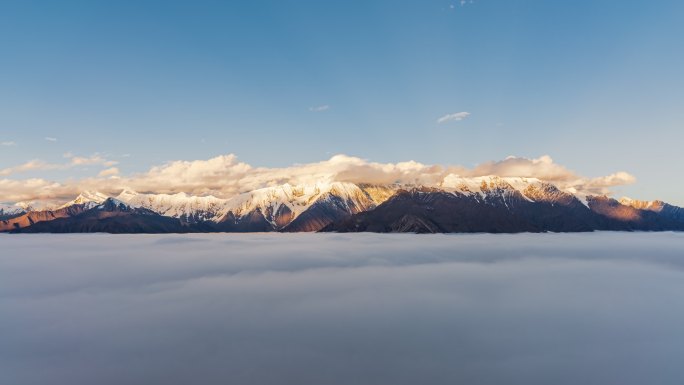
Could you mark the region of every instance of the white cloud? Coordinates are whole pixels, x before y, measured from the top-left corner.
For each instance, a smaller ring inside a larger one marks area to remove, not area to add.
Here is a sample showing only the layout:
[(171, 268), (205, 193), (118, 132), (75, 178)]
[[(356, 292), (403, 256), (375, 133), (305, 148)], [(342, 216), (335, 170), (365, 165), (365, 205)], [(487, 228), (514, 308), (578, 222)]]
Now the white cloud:
[[(112, 165), (116, 163), (97, 155), (89, 158), (80, 158), (68, 153), (70, 162), (63, 165), (52, 165), (37, 161), (0, 171), (0, 177), (23, 171), (71, 167), (93, 164), (109, 168), (97, 177), (71, 180), (61, 183), (32, 179), (26, 187), (21, 180), (0, 180), (0, 190), (5, 201), (30, 201), (44, 199), (61, 199), (66, 201), (84, 190), (97, 190), (107, 193), (116, 194), (127, 187), (141, 192), (172, 193), (184, 192), (195, 195), (213, 195), (224, 198), (256, 189), (288, 183), (294, 185), (325, 181), (338, 181), (358, 183), (388, 184), (393, 183), (439, 186), (448, 176), (474, 177), (492, 175), (537, 178), (550, 182), (567, 191), (575, 191), (585, 195), (609, 194), (612, 187), (635, 182), (634, 177), (626, 172), (619, 172), (606, 176), (592, 178), (579, 175), (554, 161), (546, 155), (535, 159), (512, 157), (500, 161), (484, 163), (473, 168), (457, 166), (428, 165), (413, 161), (394, 163), (378, 163), (345, 155), (336, 155), (324, 161), (281, 168), (256, 167), (240, 161), (232, 154), (218, 156), (207, 160), (183, 161), (174, 161), (150, 168), (147, 172), (130, 175), (115, 174)], [(38, 183), (41, 187), (35, 188)]]
[(57, 138), (51, 137), (45, 137), (44, 140), (51, 142), (56, 142), (57, 140)]
[(610, 195), (612, 187), (635, 183), (636, 178), (627, 172), (621, 171), (607, 176), (591, 178), (581, 176), (554, 161), (550, 156), (545, 155), (535, 159), (531, 159), (511, 156), (501, 161), (483, 163), (465, 174), (469, 176), (496, 175), (501, 176), (537, 178), (554, 184), (564, 190), (585, 195)]
[(309, 111), (316, 112), (321, 112), (326, 111), (330, 109), (330, 106), (328, 105), (321, 105), (319, 106), (311, 107), (310, 106)]
[(120, 174), (120, 170), (119, 169), (115, 167), (112, 167), (101, 171), (98, 175), (98, 176), (103, 177), (111, 177), (116, 176)]
[(74, 190), (73, 186), (64, 185), (59, 183), (38, 178), (33, 178), (29, 179), (16, 180), (12, 179), (0, 179), (0, 190), (2, 193), (0, 200), (8, 202), (43, 200), (51, 202), (63, 202), (65, 197), (73, 195)]
[(37, 170), (51, 170), (58, 169), (64, 167), (61, 165), (47, 163), (41, 160), (35, 159), (36, 160), (31, 160), (20, 165), (6, 168), (0, 170), (0, 176), (6, 176), (18, 173)]
[(2, 141), (4, 142), (0, 142), (0, 146), (15, 146), (17, 145), (16, 142), (12, 141)]
[(32, 171), (64, 170), (80, 166), (97, 165), (107, 167), (111, 167), (119, 163), (118, 162), (106, 159), (99, 154), (95, 154), (89, 157), (82, 157), (76, 156), (70, 153), (65, 153), (63, 157), (70, 160), (66, 163), (50, 163), (37, 159), (28, 161), (28, 162), (16, 166), (0, 169), (0, 176), (7, 176), (20, 173)]
[(71, 154), (67, 153), (65, 157), (70, 159), (70, 166), (100, 165), (108, 167), (115, 166), (119, 162), (106, 159), (99, 154), (95, 154), (89, 157), (83, 157), (75, 156)]
[(437, 123), (440, 124), (452, 121), (460, 121), (466, 118), (471, 115), (469, 112), (457, 112), (459, 113), (448, 114), (443, 116), (437, 120)]

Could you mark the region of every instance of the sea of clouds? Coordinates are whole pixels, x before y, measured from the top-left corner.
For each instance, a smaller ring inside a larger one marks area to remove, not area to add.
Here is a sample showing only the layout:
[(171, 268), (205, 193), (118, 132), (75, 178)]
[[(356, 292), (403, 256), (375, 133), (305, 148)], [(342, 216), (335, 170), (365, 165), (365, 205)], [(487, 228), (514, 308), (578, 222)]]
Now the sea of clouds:
[(114, 235), (0, 235), (0, 385), (64, 384), (74, 385), (173, 384), (473, 384), (598, 384), (681, 384), (684, 376), (684, 233), (594, 233), (584, 234), (457, 235), (291, 234)]

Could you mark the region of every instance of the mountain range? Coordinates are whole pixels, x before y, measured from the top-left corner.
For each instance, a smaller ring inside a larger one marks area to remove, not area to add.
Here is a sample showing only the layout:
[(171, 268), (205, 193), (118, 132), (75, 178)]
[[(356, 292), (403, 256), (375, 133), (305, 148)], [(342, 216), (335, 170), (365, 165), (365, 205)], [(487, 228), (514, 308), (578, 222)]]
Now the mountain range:
[(477, 232), (507, 233), (528, 232), (574, 232), (603, 230), (626, 231), (684, 231), (684, 209), (659, 201), (618, 200), (605, 196), (583, 196), (561, 190), (552, 184), (537, 179), (488, 176), (473, 178), (449, 177), (438, 186), (400, 185), (376, 185), (339, 182), (321, 182), (295, 186), (288, 184), (254, 190), (226, 199), (209, 196), (192, 196), (184, 193), (170, 194), (140, 193), (126, 189), (113, 196), (97, 192), (83, 192), (73, 200), (56, 207), (35, 211), (24, 205), (0, 205), (0, 232), (53, 232), (166, 233), (209, 232), (305, 232), (326, 231), (349, 232), (405, 232), (428, 233)]

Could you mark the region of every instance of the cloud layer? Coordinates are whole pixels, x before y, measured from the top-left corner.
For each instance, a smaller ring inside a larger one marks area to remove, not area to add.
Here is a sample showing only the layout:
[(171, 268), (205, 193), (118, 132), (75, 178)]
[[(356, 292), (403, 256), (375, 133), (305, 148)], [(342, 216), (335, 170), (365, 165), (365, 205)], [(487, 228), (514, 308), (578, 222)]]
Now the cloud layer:
[(16, 166), (0, 169), (0, 176), (7, 176), (32, 171), (64, 170), (80, 166), (103, 166), (110, 167), (118, 164), (118, 162), (106, 159), (99, 154), (95, 154), (89, 157), (76, 156), (70, 153), (66, 153), (63, 157), (69, 160), (65, 163), (49, 163), (38, 159), (32, 160)]
[(684, 235), (673, 233), (643, 234), (595, 233), (494, 235), (255, 234), (134, 236), (89, 235), (0, 235), (0, 292), (2, 343), (0, 347), (0, 382), (4, 385), (47, 384), (165, 384), (360, 384), (432, 384), (679, 385), (683, 377), (684, 333), (680, 332), (684, 317), (683, 276)]
[(21, 165), (0, 170), (0, 176), (7, 176), (31, 170), (64, 169), (79, 166), (93, 165), (102, 167), (99, 176), (61, 183), (38, 178), (28, 179), (0, 179), (0, 199), (9, 202), (43, 200), (66, 201), (85, 190), (97, 190), (107, 193), (115, 194), (126, 188), (141, 192), (170, 193), (184, 192), (195, 195), (211, 195), (226, 198), (251, 190), (288, 183), (295, 185), (324, 181), (337, 181), (359, 183), (386, 184), (392, 183), (439, 186), (447, 176), (477, 177), (490, 175), (537, 178), (556, 184), (559, 188), (582, 194), (609, 194), (612, 187), (632, 183), (636, 178), (625, 172), (619, 172), (606, 176), (591, 178), (581, 176), (563, 166), (556, 163), (547, 155), (535, 159), (512, 157), (499, 161), (484, 163), (473, 168), (454, 166), (428, 165), (412, 161), (393, 163), (378, 163), (345, 155), (337, 155), (324, 161), (281, 168), (254, 167), (238, 160), (234, 154), (218, 156), (207, 160), (175, 161), (153, 167), (146, 172), (132, 175), (120, 175), (119, 169), (112, 167), (117, 163), (97, 155), (86, 158), (65, 154), (69, 162), (62, 164), (51, 164), (36, 160)]

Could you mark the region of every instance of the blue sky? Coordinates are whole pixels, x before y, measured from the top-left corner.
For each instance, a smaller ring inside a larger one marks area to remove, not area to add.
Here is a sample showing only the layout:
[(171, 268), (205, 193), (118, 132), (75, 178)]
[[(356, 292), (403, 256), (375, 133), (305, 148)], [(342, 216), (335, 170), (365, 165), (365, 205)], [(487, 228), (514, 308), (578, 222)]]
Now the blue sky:
[[(251, 165), (273, 167), (324, 160), (339, 152), (384, 163), (413, 160), (429, 164), (459, 164), (467, 167), (512, 155), (535, 158), (545, 154), (581, 175), (600, 176), (624, 169), (637, 177), (637, 184), (618, 189), (619, 194), (684, 204), (684, 182), (681, 174), (684, 115), (684, 4), (675, 1), (647, 2), (601, 1), (509, 1), (481, 0), (465, 3), (445, 1), (279, 1), (122, 1), (2, 2), (0, 10), (0, 144), (0, 169), (35, 159), (58, 163), (66, 152), (86, 157), (96, 154), (116, 161), (122, 173), (140, 172), (171, 159), (204, 159), (232, 152)], [(78, 178), (98, 173), (85, 167), (27, 173), (16, 177)], [(439, 117), (460, 112), (471, 113), (465, 119), (438, 124)]]

